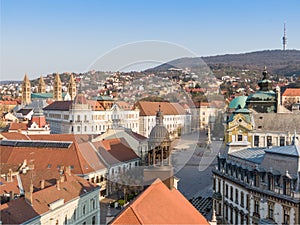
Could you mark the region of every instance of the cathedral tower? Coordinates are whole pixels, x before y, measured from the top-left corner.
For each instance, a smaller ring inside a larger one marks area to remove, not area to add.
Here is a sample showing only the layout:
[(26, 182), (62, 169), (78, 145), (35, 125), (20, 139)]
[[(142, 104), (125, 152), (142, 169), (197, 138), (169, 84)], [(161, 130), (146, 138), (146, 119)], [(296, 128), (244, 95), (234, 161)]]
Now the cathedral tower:
[(76, 83), (74, 79), (73, 74), (72, 75), (71, 73), (68, 87), (68, 91), (72, 101), (73, 99), (74, 101), (74, 99), (76, 95)]
[(26, 105), (31, 103), (31, 85), (27, 75), (26, 73), (22, 84), (22, 104)]
[(55, 77), (53, 88), (53, 96), (54, 100), (58, 101), (62, 101), (62, 84), (59, 74), (57, 73)]
[(38, 87), (38, 93), (45, 93), (46, 91), (46, 85), (44, 81), (43, 76), (41, 76), (39, 80)]

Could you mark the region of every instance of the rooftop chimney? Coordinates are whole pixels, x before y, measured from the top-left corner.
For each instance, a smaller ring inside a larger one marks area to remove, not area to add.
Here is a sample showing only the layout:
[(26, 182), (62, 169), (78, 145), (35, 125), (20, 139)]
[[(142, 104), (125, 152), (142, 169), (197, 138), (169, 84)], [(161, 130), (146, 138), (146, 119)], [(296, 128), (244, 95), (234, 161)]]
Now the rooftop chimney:
[(33, 203), (33, 196), (32, 198), (33, 192), (33, 184), (31, 184), (29, 190), (30, 191), (25, 191), (25, 198), (26, 202), (30, 204), (31, 206)]
[(58, 180), (57, 178), (56, 184), (57, 190), (60, 190), (60, 183), (61, 183), (59, 178)]
[(67, 175), (71, 175), (71, 167), (70, 166), (66, 166), (65, 171), (66, 176)]
[(45, 187), (45, 180), (43, 178), (40, 183), (41, 189), (44, 189)]

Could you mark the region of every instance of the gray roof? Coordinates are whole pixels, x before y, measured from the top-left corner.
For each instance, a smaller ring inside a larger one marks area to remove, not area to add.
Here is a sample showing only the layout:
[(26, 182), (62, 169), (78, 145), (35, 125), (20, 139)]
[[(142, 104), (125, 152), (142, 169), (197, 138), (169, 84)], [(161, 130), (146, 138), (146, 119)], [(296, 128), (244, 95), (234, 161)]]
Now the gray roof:
[(265, 153), (264, 149), (262, 148), (248, 148), (246, 149), (230, 153), (228, 154), (230, 155), (244, 160), (249, 161), (254, 163), (259, 164), (263, 161)]
[(274, 147), (267, 149), (265, 149), (266, 154), (267, 153), (280, 154), (284, 155), (293, 156), (299, 157), (300, 155), (300, 146), (298, 145), (291, 145), (287, 146), (282, 146)]
[(287, 113), (253, 113), (254, 125), (254, 130), (259, 130), (257, 129), (264, 131), (271, 131), (269, 132), (276, 131), (288, 131), (292, 133), (296, 130), (296, 131), (300, 131), (300, 116), (299, 114)]

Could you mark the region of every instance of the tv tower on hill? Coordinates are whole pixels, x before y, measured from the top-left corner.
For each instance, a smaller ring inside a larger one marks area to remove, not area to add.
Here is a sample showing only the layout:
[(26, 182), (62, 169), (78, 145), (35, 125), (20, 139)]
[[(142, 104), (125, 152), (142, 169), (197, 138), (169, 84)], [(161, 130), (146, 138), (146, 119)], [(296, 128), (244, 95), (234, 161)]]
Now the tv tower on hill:
[(287, 43), (286, 28), (286, 23), (284, 23), (284, 34), (282, 38), (283, 44), (283, 50), (286, 50)]

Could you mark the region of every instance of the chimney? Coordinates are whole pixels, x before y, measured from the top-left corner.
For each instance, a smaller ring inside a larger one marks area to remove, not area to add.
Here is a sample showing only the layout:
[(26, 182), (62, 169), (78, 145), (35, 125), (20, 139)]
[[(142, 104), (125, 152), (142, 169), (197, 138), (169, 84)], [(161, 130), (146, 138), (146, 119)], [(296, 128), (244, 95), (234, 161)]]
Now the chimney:
[(31, 206), (33, 203), (33, 196), (32, 198), (33, 192), (33, 184), (31, 184), (29, 190), (30, 191), (25, 191), (25, 198), (26, 202), (30, 204)]
[(40, 183), (41, 189), (44, 189), (45, 187), (45, 180), (43, 178)]
[(71, 167), (70, 166), (66, 166), (65, 171), (66, 176), (67, 175), (71, 175)]
[(59, 178), (58, 180), (57, 178), (56, 183), (57, 190), (60, 190), (60, 183), (61, 183)]
[(13, 180), (12, 173), (12, 169), (9, 169), (7, 176), (7, 182), (12, 182)]
[(14, 199), (14, 191), (10, 191), (10, 201)]
[(65, 181), (65, 177), (64, 174), (61, 174), (60, 177), (60, 183), (64, 182)]

